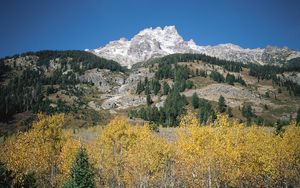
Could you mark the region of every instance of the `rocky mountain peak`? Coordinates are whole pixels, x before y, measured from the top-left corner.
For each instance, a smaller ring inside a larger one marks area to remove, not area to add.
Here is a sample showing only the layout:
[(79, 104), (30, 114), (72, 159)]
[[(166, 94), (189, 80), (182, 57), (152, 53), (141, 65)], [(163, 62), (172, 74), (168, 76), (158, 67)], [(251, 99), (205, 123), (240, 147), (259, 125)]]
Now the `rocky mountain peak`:
[(198, 46), (193, 40), (185, 41), (177, 31), (175, 26), (166, 26), (163, 28), (159, 27), (153, 28), (152, 27), (144, 29), (130, 39), (122, 38), (116, 41), (113, 41), (102, 47), (92, 50), (87, 50), (101, 57), (119, 62), (120, 64), (129, 68), (135, 63), (145, 61), (154, 58), (176, 53), (200, 53), (226, 60), (235, 61), (246, 63), (250, 63), (267, 64), (265, 63), (279, 64), (283, 63), (290, 59), (297, 57), (300, 57), (300, 52), (294, 51), (286, 47), (284, 48), (280, 48), (272, 46), (268, 46), (264, 49), (258, 48), (255, 49), (243, 48), (237, 45), (231, 43), (221, 44), (213, 46)]

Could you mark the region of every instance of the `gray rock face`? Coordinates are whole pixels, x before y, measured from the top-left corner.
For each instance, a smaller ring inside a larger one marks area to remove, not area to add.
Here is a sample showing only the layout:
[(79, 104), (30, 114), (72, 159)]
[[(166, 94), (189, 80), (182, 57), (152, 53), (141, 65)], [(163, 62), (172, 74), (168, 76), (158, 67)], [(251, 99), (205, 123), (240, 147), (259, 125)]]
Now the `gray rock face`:
[(151, 58), (157, 57), (161, 57), (169, 54), (178, 53), (192, 53), (196, 51), (189, 46), (195, 43), (191, 42), (193, 41), (186, 42), (178, 33), (175, 26), (167, 26), (163, 28), (158, 27), (154, 29), (148, 28), (143, 30), (136, 35), (130, 40), (122, 38), (120, 40), (111, 42), (105, 46), (100, 48), (89, 51), (101, 57), (114, 60), (118, 62), (122, 65), (130, 68), (135, 63), (147, 60)]
[(277, 76), (284, 80), (290, 80), (298, 84), (299, 86), (300, 84), (300, 73), (298, 72), (285, 72), (285, 74), (284, 72), (282, 76), (282, 74), (278, 74)]
[(253, 63), (264, 64), (271, 63), (280, 64), (285, 62), (290, 59), (300, 57), (300, 52), (286, 48), (280, 48), (268, 46), (264, 49), (260, 48), (253, 49), (245, 48), (230, 43), (213, 46), (199, 46), (195, 44), (193, 40), (185, 41), (178, 33), (175, 26), (167, 26), (163, 28), (158, 27), (154, 29), (148, 28), (141, 31), (130, 40), (123, 38), (117, 41), (113, 41), (103, 47), (92, 50), (87, 50), (101, 57), (114, 60), (118, 62), (122, 65), (130, 68), (133, 64), (154, 58), (176, 53), (200, 53), (226, 60), (248, 63)]
[(130, 107), (133, 107), (141, 105), (145, 105), (146, 103), (146, 99), (147, 98), (136, 95), (132, 95), (127, 93), (128, 94), (120, 94), (113, 97), (104, 101), (101, 106), (104, 109), (113, 109), (111, 108), (120, 109), (126, 109)]
[(101, 92), (108, 93), (116, 93), (118, 89), (125, 81), (125, 76), (121, 73), (113, 73), (109, 70), (105, 69), (93, 69), (85, 72), (85, 74), (79, 77), (80, 81), (85, 82), (90, 82), (94, 84)]
[(143, 81), (147, 76), (150, 80), (155, 74), (149, 72), (148, 68), (141, 68), (127, 76), (121, 73), (116, 73), (109, 70), (99, 69), (94, 69), (86, 71), (84, 75), (80, 76), (79, 79), (84, 82), (88, 82), (92, 83), (102, 92), (101, 97), (102, 103), (98, 103), (96, 104), (93, 100), (88, 103), (89, 107), (98, 110), (102, 109), (109, 110), (114, 113), (114, 109), (124, 109), (137, 106), (144, 105), (146, 104), (146, 99), (144, 96), (140, 96), (135, 93), (138, 82), (142, 80)]
[(264, 104), (268, 102), (263, 99), (261, 99), (259, 95), (242, 87), (233, 86), (224, 84), (212, 84), (203, 88), (190, 90), (183, 92), (183, 94), (187, 96), (192, 96), (195, 92), (201, 98), (217, 102), (221, 94), (226, 100), (228, 106), (234, 107), (239, 106), (243, 104), (243, 102), (251, 102), (257, 104)]
[(36, 67), (36, 64), (39, 58), (38, 56), (24, 56), (26, 57), (21, 57), (13, 58), (5, 60), (5, 63), (10, 66), (13, 67), (13, 66), (26, 68), (29, 67), (29, 68)]
[(286, 47), (282, 48), (280, 48), (272, 46), (267, 46), (264, 50), (262, 56), (262, 61), (269, 64), (280, 64), (284, 63), (288, 60), (293, 58), (298, 57), (300, 56), (300, 53), (292, 50)]
[(144, 81), (144, 80), (147, 76), (149, 80), (151, 78), (154, 76), (154, 73), (150, 73), (148, 69), (149, 68), (140, 68), (140, 69), (130, 74), (126, 80), (124, 85), (121, 86), (118, 90), (119, 93), (129, 92), (130, 93), (134, 93), (136, 90), (137, 85), (139, 81)]

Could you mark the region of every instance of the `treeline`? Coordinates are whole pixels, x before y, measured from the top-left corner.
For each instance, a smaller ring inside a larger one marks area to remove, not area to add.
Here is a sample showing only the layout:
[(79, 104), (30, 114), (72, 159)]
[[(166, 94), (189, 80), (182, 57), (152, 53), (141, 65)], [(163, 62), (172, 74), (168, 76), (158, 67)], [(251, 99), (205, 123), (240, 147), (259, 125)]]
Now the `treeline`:
[(1, 146), (0, 155), (0, 184), (5, 187), (138, 187), (269, 187), (300, 187), (300, 167), (299, 163), (300, 151), (300, 127), (293, 122), (286, 126), (279, 134), (267, 128), (254, 125), (248, 127), (236, 121), (231, 121), (225, 116), (221, 115), (212, 123), (202, 127), (194, 114), (190, 112), (180, 118), (178, 127), (174, 132), (176, 139), (171, 141), (151, 131), (148, 125), (140, 126), (132, 125), (123, 117), (117, 117), (97, 133), (95, 139), (88, 142), (81, 142), (75, 139), (71, 131), (63, 131), (64, 119), (62, 115), (46, 116), (40, 116), (29, 131), (6, 139)]
[(178, 62), (200, 61), (202, 61), (209, 64), (216, 65), (223, 67), (225, 70), (235, 72), (240, 72), (245, 65), (243, 63), (232, 61), (221, 60), (215, 57), (208, 56), (203, 54), (189, 54), (185, 53), (187, 54), (173, 54), (165, 56), (164, 57), (151, 60), (147, 63), (152, 64), (156, 64), (154, 63), (163, 64), (174, 64)]
[[(51, 102), (44, 98), (55, 91), (53, 85), (55, 84), (59, 85), (60, 89), (67, 89), (67, 87), (74, 88), (74, 85), (79, 83), (79, 81), (76, 77), (74, 73), (70, 72), (68, 74), (64, 74), (59, 70), (54, 71), (53, 75), (49, 77), (46, 76), (43, 69), (34, 69), (26, 68), (21, 75), (13, 78), (9, 81), (7, 85), (0, 86), (1, 93), (0, 94), (0, 121), (6, 122), (12, 119), (13, 115), (26, 111), (31, 110), (36, 113), (37, 112), (44, 112), (50, 114), (56, 112), (61, 112), (68, 113), (71, 109), (64, 101), (58, 100), (58, 107), (50, 107)], [(62, 109), (67, 109), (63, 112)]]
[(2, 81), (6, 73), (10, 71), (11, 70), (10, 66), (6, 65), (5, 66), (4, 59), (0, 59), (0, 81)]
[[(95, 68), (104, 69), (108, 69), (112, 71), (126, 71), (126, 69), (115, 62), (111, 60), (107, 60), (85, 51), (41, 51), (37, 52), (30, 52), (20, 55), (12, 56), (15, 58), (22, 56), (34, 55), (39, 57), (37, 64), (39, 67), (32, 68), (28, 68), (21, 67), (17, 69), (22, 73), (15, 74), (17, 75), (10, 79), (6, 85), (0, 85), (0, 121), (7, 122), (12, 119), (15, 114), (26, 111), (31, 110), (35, 113), (38, 112), (45, 112), (47, 115), (55, 112), (62, 112), (66, 113), (70, 112), (73, 108), (69, 106), (62, 100), (58, 100), (57, 107), (51, 107), (51, 101), (45, 99), (46, 95), (54, 93), (53, 85), (59, 85), (59, 88), (65, 90), (74, 89), (76, 84), (79, 84), (78, 74), (83, 74), (86, 70)], [(11, 70), (14, 65), (9, 66), (4, 64), (5, 59), (0, 59), (0, 79)], [(58, 65), (53, 72), (49, 73), (42, 66), (49, 68), (50, 64), (50, 60), (54, 60), (59, 58)], [(71, 71), (65, 72), (71, 68)]]
[[(171, 65), (175, 64), (178, 62), (201, 61), (208, 64), (217, 65), (223, 67), (225, 70), (233, 72), (240, 72), (244, 68), (249, 68), (249, 75), (257, 78), (258, 82), (261, 80), (271, 80), (275, 81), (277, 79), (277, 74), (281, 74), (285, 72), (294, 71), (300, 71), (300, 58), (295, 58), (290, 60), (281, 66), (269, 65), (261, 65), (250, 63), (244, 64), (240, 62), (229, 61), (221, 60), (217, 58), (208, 56), (201, 54), (173, 54), (171, 55), (165, 56), (161, 58), (154, 59), (149, 61), (148, 64), (155, 64), (157, 63), (159, 67), (158, 72), (159, 77), (164, 78), (168, 78), (172, 77)], [(299, 88), (300, 88), (298, 84), (291, 81), (285, 81), (287, 82), (282, 81), (283, 83), (282, 85), (288, 89), (293, 96), (300, 96)], [(219, 75), (213, 73), (212, 77), (215, 81), (219, 82), (223, 82), (224, 79)], [(246, 83), (240, 77), (235, 80), (243, 85)], [(201, 72), (201, 76), (202, 74), (205, 78), (205, 72)], [(230, 80), (225, 80), (228, 81), (230, 85), (233, 82)]]
[[(216, 113), (211, 104), (208, 100), (200, 98), (198, 96), (195, 92), (192, 97), (192, 105), (194, 109), (198, 109), (197, 116), (200, 123), (201, 124), (206, 124), (210, 122), (214, 122), (216, 118)], [(220, 106), (222, 105), (225, 106), (225, 99)], [(222, 109), (221, 113), (224, 112)]]
[(42, 86), (44, 77), (43, 73), (39, 71), (27, 69), (23, 71), (21, 76), (13, 78), (9, 82), (6, 86), (0, 86), (0, 121), (7, 121), (11, 119), (14, 114), (26, 111), (31, 110), (34, 105), (38, 102), (40, 102), (43, 98)]
[(116, 62), (112, 60), (108, 60), (97, 56), (89, 52), (76, 50), (58, 51), (45, 50), (45, 51), (32, 52), (28, 52), (20, 55), (22, 56), (26, 56), (31, 55), (40, 57), (39, 58), (37, 64), (39, 66), (44, 66), (49, 67), (50, 65), (50, 60), (54, 60), (58, 58), (59, 58), (59, 63), (62, 68), (63, 71), (67, 68), (66, 65), (70, 65), (74, 72), (76, 72), (80, 74), (84, 73), (84, 71), (95, 68), (104, 69), (108, 69), (112, 71), (118, 71), (122, 72), (126, 71), (126, 68), (121, 66), (121, 65)]
[(177, 126), (178, 124), (178, 117), (185, 112), (185, 107), (188, 103), (186, 98), (185, 96), (180, 94), (179, 89), (175, 87), (171, 89), (170, 90), (165, 101), (164, 106), (159, 108), (159, 109), (155, 106), (151, 106), (151, 103), (148, 103), (148, 100), (152, 101), (150, 100), (152, 99), (147, 99), (147, 106), (148, 107), (143, 107), (137, 110), (130, 110), (129, 114), (128, 114), (130, 118), (134, 118), (138, 117), (148, 121), (166, 126)]
[(287, 63), (285, 63), (283, 67), (284, 67), (285, 71), (295, 71), (300, 72), (300, 57), (296, 57), (298, 58), (294, 58), (290, 60), (289, 59)]
[(148, 94), (153, 93), (155, 95), (159, 94), (158, 93), (161, 89), (161, 85), (159, 81), (160, 80), (155, 79), (155, 78), (150, 80), (149, 82), (148, 77), (147, 77), (143, 80), (145, 81), (140, 80), (137, 85), (136, 92), (137, 94), (141, 94), (144, 91), (147, 96)]
[(297, 71), (297, 68), (294, 69), (296, 70), (289, 69), (291, 68), (295, 68), (292, 66), (289, 68), (285, 68), (285, 66), (290, 66), (287, 64), (282, 67), (269, 65), (263, 65), (265, 66), (251, 64), (250, 66), (249, 64), (249, 75), (255, 77), (256, 77), (258, 82), (261, 80), (272, 80), (274, 84), (278, 85), (279, 86), (286, 87), (286, 88), (291, 96), (300, 96), (300, 85), (297, 84), (297, 83), (290, 80), (279, 77), (278, 74), (283, 74), (286, 70), (293, 71)]
[(172, 87), (176, 87), (181, 92), (182, 92), (186, 89), (190, 89), (194, 86), (193, 85), (192, 81), (188, 80), (189, 78), (193, 76), (193, 73), (187, 66), (177, 65), (177, 63), (173, 64), (163, 63), (158, 65), (158, 69), (155, 73), (155, 77), (157, 80), (168, 79), (172, 79), (174, 83), (174, 86)]

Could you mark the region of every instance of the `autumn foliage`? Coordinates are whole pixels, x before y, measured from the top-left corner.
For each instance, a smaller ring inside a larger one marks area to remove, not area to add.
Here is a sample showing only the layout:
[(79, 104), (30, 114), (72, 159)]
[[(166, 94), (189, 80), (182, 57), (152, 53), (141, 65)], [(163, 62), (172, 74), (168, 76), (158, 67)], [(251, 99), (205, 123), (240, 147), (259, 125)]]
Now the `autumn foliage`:
[[(273, 129), (254, 125), (250, 127), (236, 121), (229, 120), (226, 116), (219, 115), (215, 122), (204, 126), (199, 124), (198, 119), (190, 112), (180, 118), (180, 124), (179, 128), (173, 128), (176, 132), (176, 141), (171, 141), (150, 130), (149, 125), (131, 125), (125, 117), (117, 117), (104, 127), (95, 140), (84, 145), (89, 156), (90, 163), (93, 167), (94, 177), (97, 187), (284, 187), (300, 185), (300, 127), (295, 122), (291, 122), (279, 135)], [(70, 176), (70, 170), (76, 154), (82, 144), (70, 133), (63, 131), (63, 115), (54, 115), (52, 116), (40, 116), (38, 121), (33, 124), (33, 128), (28, 132), (19, 134), (6, 140), (2, 148), (0, 160), (4, 163), (7, 168), (16, 174), (17, 181), (21, 181), (24, 174), (33, 172), (37, 178), (39, 187), (60, 187)]]
[(38, 181), (38, 187), (55, 187), (61, 184), (69, 174), (70, 168), (75, 157), (76, 152), (80, 146), (80, 142), (72, 138), (71, 133), (63, 132), (64, 117), (63, 113), (58, 115), (49, 116), (39, 115), (38, 120), (32, 125), (32, 129), (28, 132), (20, 133), (13, 137), (8, 138), (5, 142), (2, 148), (0, 158), (5, 164), (8, 169), (14, 172), (16, 179), (21, 184), (24, 176), (33, 172)]

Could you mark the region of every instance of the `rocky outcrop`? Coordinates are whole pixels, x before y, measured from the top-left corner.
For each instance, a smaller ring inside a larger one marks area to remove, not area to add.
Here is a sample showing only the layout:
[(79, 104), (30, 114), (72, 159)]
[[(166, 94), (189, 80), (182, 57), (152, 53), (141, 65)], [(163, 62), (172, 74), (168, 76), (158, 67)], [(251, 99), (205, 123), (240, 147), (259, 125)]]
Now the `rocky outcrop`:
[(125, 76), (123, 73), (115, 72), (111, 72), (110, 70), (104, 69), (93, 69), (86, 71), (84, 74), (79, 77), (80, 81), (85, 82), (89, 82), (94, 84), (99, 90), (100, 91), (106, 93), (115, 93), (118, 91), (119, 87), (123, 85), (125, 81)]
[(145, 105), (146, 103), (146, 98), (142, 96), (128, 94), (128, 93), (123, 95), (121, 94), (117, 95), (104, 101), (101, 106), (104, 109), (114, 109), (112, 108), (119, 109), (126, 109), (130, 107), (140, 106), (141, 105)]
[(242, 87), (229, 85), (225, 84), (212, 84), (200, 89), (194, 89), (183, 92), (183, 94), (187, 96), (192, 96), (195, 92), (201, 98), (217, 102), (221, 94), (225, 99), (226, 101), (228, 106), (235, 107), (240, 106), (245, 102), (250, 102), (258, 105), (267, 103), (267, 101), (266, 100), (261, 98), (258, 94), (247, 89)]
[(144, 81), (146, 77), (149, 79), (153, 77), (154, 75), (154, 73), (153, 72), (149, 72), (149, 69), (147, 68), (141, 68), (131, 73), (128, 77), (123, 85), (118, 89), (118, 93), (125, 93), (123, 92), (135, 93), (137, 85), (140, 81)]

